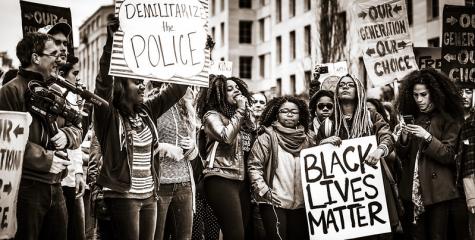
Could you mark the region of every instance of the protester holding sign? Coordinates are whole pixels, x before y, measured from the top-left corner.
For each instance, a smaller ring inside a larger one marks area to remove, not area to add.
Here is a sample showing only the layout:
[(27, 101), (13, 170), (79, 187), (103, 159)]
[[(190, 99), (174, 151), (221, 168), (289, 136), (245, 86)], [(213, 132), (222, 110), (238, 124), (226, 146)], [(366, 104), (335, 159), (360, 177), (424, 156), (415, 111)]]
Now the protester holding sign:
[(268, 239), (309, 239), (301, 178), (299, 155), (301, 150), (312, 145), (312, 138), (309, 133), (308, 124), (309, 115), (308, 107), (304, 101), (293, 97), (279, 97), (271, 100), (263, 113), (261, 125), (263, 126), (264, 131), (258, 138), (254, 144), (249, 159), (248, 170), (254, 196), (259, 203), (265, 230)]
[[(366, 94), (363, 86), (359, 80), (349, 75), (344, 75), (338, 82), (335, 95), (335, 121), (333, 125), (331, 137), (325, 138), (325, 127), (320, 127), (317, 136), (317, 143), (322, 144), (330, 143), (334, 145), (340, 145), (342, 140), (362, 137), (367, 136), (376, 135), (378, 146), (375, 150), (369, 153), (364, 162), (369, 165), (374, 165), (379, 161), (388, 156), (393, 149), (394, 141), (390, 128), (388, 124), (378, 112), (367, 110), (367, 103)], [(399, 224), (396, 202), (394, 196), (386, 176), (383, 171), (383, 178), (387, 203), (388, 207), (391, 225), (394, 229)]]
[(449, 208), (453, 200), (459, 198), (461, 195), (455, 184), (455, 148), (458, 134), (462, 124), (463, 116), (462, 100), (455, 85), (449, 78), (433, 69), (423, 69), (409, 74), (403, 79), (398, 102), (399, 111), (403, 115), (405, 123), (402, 129), (402, 133), (396, 144), (397, 154), (403, 161), (403, 171), (400, 186), (401, 197), (405, 203), (405, 215), (403, 221), (404, 231), (407, 239), (447, 239)]
[(249, 103), (252, 99), (245, 83), (240, 79), (232, 77), (228, 79), (222, 75), (218, 75), (210, 80), (210, 85), (205, 94), (201, 94), (197, 103), (197, 112), (202, 121), (206, 138), (206, 158), (204, 162), (204, 185), (206, 197), (216, 216), (220, 225), (225, 239), (244, 239), (246, 227), (249, 219), (250, 205), (249, 189), (245, 177), (247, 157), (251, 147), (254, 127), (250, 117)]
[(95, 93), (109, 102), (109, 106), (105, 105), (94, 105), (94, 129), (101, 147), (101, 151), (103, 155), (103, 164), (96, 183), (104, 188), (104, 197), (110, 212), (115, 237), (119, 239), (153, 239), (156, 225), (158, 188), (160, 183), (159, 174), (160, 166), (158, 156), (163, 154), (174, 159), (183, 159), (183, 151), (174, 151), (165, 147), (158, 143), (158, 136), (154, 121), (170, 108), (186, 93), (187, 85), (173, 85), (150, 99), (144, 100), (144, 93), (145, 87), (141, 79), (113, 77), (108, 74), (110, 64), (112, 44), (112, 35), (119, 27), (119, 21), (111, 20), (108, 25), (108, 31), (107, 40), (100, 60), (99, 73), (96, 80), (96, 88)]
[[(64, 197), (60, 183), (65, 174), (64, 169), (71, 164), (58, 150), (77, 148), (80, 146), (81, 132), (79, 128), (72, 126), (59, 116), (52, 124), (58, 127), (58, 133), (52, 137), (52, 126), (44, 123), (48, 120), (33, 109), (38, 109), (37, 102), (33, 102), (30, 97), (32, 92), (28, 85), (35, 83), (38, 88), (46, 89), (46, 81), (57, 68), (57, 62), (60, 52), (51, 36), (39, 33), (29, 33), (17, 44), (17, 56), (22, 64), (17, 77), (0, 89), (0, 110), (30, 112), (34, 118), (31, 125), (29, 139), (25, 151), (23, 169), (18, 198), (17, 210), (18, 230), (15, 239), (67, 239), (67, 215)], [(50, 146), (48, 142), (54, 143)]]

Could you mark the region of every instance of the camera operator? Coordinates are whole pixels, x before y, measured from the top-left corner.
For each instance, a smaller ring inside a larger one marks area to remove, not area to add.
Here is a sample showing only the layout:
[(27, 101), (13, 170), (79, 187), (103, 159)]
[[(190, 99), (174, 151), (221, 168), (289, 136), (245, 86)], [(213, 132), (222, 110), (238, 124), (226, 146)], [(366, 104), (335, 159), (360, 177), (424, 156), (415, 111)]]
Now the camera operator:
[(24, 155), (22, 176), (18, 194), (17, 211), (18, 230), (15, 239), (67, 239), (67, 215), (64, 197), (60, 183), (65, 174), (65, 168), (72, 163), (62, 158), (63, 152), (58, 150), (79, 148), (81, 138), (81, 130), (68, 123), (59, 116), (54, 123), (58, 125), (58, 133), (51, 137), (50, 128), (46, 120), (27, 107), (36, 104), (30, 102), (25, 96), (28, 91), (28, 84), (34, 80), (46, 86), (45, 82), (57, 68), (57, 62), (60, 55), (60, 50), (51, 36), (40, 33), (28, 33), (17, 45), (16, 52), (21, 64), (17, 77), (0, 89), (0, 110), (11, 111), (30, 112), (33, 118), (30, 128), (30, 132)]

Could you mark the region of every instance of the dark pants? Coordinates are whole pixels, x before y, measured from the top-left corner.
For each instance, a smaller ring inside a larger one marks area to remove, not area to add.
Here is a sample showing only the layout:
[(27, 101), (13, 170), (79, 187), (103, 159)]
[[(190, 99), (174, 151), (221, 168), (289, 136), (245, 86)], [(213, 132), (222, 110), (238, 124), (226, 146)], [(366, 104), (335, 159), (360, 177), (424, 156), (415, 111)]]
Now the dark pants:
[(17, 206), (17, 212), (18, 230), (15, 239), (27, 239), (31, 240), (42, 239), (57, 239), (62, 240), (67, 239), (67, 226), (68, 222), (67, 215), (67, 211), (62, 189), (60, 183), (52, 185), (32, 180), (22, 179), (20, 183)]
[(260, 204), (260, 210), (265, 229), (266, 231), (267, 239), (275, 240), (296, 239), (309, 239), (308, 225), (307, 222), (306, 213), (304, 208), (292, 210), (275, 207), (271, 205), (265, 204)]
[(95, 218), (91, 208), (91, 193), (90, 189), (86, 189), (85, 192), (84, 196), (82, 197), (84, 205), (85, 225), (85, 231), (86, 239), (94, 239), (96, 232), (97, 226), (96, 228), (97, 223), (96, 218)]
[(223, 240), (229, 240), (233, 239), (240, 240), (245, 239), (245, 226), (248, 226), (250, 211), (250, 198), (249, 189), (244, 181), (231, 180), (215, 176), (204, 178), (204, 186), (207, 199), (217, 218), (223, 233)]
[(157, 210), (157, 202), (153, 196), (146, 199), (109, 198), (104, 199), (110, 212), (114, 235), (114, 239), (129, 240), (153, 240), (156, 226)]
[(165, 184), (161, 184), (159, 190), (157, 221), (155, 236), (155, 240), (170, 239), (170, 235), (174, 239), (184, 239), (188, 240), (191, 239), (193, 219), (192, 192), (191, 182), (184, 182), (186, 183)]
[(82, 198), (76, 199), (75, 195), (76, 195), (74, 187), (68, 187), (64, 186), (62, 187), (67, 209), (68, 217), (68, 225), (67, 236), (68, 234), (67, 240), (85, 240), (85, 222), (84, 203)]
[(413, 222), (413, 216), (414, 206), (412, 202), (404, 201), (405, 211), (405, 215), (403, 221), (404, 239), (411, 240), (423, 240), (427, 239), (436, 240), (443, 240), (447, 239), (447, 233), (449, 221), (449, 213), (451, 201), (446, 201), (430, 205), (425, 207), (425, 211), (419, 218), (415, 225)]
[(215, 215), (213, 211), (209, 205), (204, 195), (197, 192), (196, 197), (196, 213), (194, 214), (193, 223), (192, 240), (218, 240), (219, 236), (220, 228)]
[(251, 224), (248, 225), (252, 228), (252, 232), (253, 240), (265, 240), (267, 239), (262, 217), (259, 204), (253, 203), (251, 212), (252, 214)]
[(466, 240), (470, 239), (468, 212), (467, 205), (465, 197), (460, 198), (456, 199), (450, 201), (449, 217), (448, 224), (449, 222), (448, 231), (448, 239), (462, 240)]

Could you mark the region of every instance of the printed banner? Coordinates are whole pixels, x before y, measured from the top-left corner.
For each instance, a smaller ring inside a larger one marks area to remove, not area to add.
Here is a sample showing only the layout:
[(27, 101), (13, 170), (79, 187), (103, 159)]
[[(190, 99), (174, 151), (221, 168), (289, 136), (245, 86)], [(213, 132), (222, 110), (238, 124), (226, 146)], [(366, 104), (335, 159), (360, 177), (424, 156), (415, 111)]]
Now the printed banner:
[(232, 77), (232, 62), (228, 61), (214, 61), (216, 62), (212, 62), (210, 69), (209, 74), (219, 75), (223, 75), (226, 77)]
[(442, 71), (448, 75), (453, 80), (457, 82), (475, 84), (475, 24), (475, 6), (457, 6), (445, 5), (443, 12), (443, 27), (442, 50)]
[(405, 2), (404, 0), (389, 0), (384, 1), (378, 0), (357, 0), (353, 6), (354, 14), (358, 27), (357, 32), (362, 48), (364, 61), (369, 78), (374, 86), (383, 86), (396, 80), (400, 80), (408, 73), (418, 69), (413, 51), (409, 33), (409, 27)]
[(29, 125), (31, 122), (31, 116), (27, 113), (0, 111), (0, 239), (9, 239), (14, 237), (17, 231), (16, 208), (18, 191), (21, 177), (24, 153), (29, 134)]
[[(72, 21), (70, 8), (67, 8), (49, 5), (24, 1), (20, 1), (23, 35), (30, 32), (37, 32), (41, 28), (48, 25), (54, 25), (61, 22), (68, 23), (72, 28)], [(73, 39), (72, 34), (68, 40), (68, 54), (74, 55), (73, 43)]]
[(208, 87), (208, 74), (210, 62), (210, 52), (206, 49), (208, 5), (207, 0), (116, 0), (115, 9), (121, 25), (119, 30), (114, 36), (114, 40), (109, 74), (116, 76), (135, 78), (189, 85)]
[(433, 68), (439, 71), (441, 70), (442, 61), (441, 56), (441, 50), (443, 50), (439, 47), (414, 47), (414, 52), (419, 69), (432, 68)]
[(302, 180), (309, 231), (311, 239), (348, 239), (384, 233), (391, 231), (382, 176), (381, 166), (379, 162), (374, 168), (363, 163), (366, 156), (377, 148), (376, 136), (370, 136), (361, 138), (346, 140), (338, 147), (328, 144), (302, 150), (300, 154)]

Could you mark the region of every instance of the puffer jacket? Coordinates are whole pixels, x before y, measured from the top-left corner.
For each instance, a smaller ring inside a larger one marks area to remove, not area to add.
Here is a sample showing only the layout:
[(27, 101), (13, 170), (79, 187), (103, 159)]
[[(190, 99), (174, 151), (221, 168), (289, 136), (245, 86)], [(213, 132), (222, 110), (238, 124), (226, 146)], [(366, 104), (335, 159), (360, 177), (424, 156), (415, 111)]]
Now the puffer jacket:
[(203, 173), (205, 178), (209, 176), (218, 176), (233, 180), (244, 180), (245, 176), (245, 155), (243, 150), (241, 130), (244, 120), (244, 112), (238, 109), (232, 118), (228, 118), (222, 114), (216, 111), (208, 111), (203, 117), (203, 121), (204, 131), (206, 135), (206, 156), (210, 155), (212, 149), (215, 142), (217, 141), (218, 145), (216, 149), (215, 158), (211, 160), (206, 158), (204, 161), (204, 168)]

